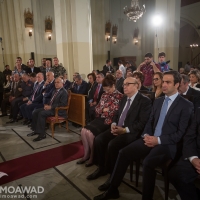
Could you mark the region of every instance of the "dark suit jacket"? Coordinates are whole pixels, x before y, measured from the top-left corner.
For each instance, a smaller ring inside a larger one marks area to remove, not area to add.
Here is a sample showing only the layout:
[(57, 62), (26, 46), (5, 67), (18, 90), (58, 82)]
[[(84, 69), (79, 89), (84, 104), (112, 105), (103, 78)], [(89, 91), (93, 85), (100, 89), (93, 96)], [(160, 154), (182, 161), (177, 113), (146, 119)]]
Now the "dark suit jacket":
[(64, 85), (64, 87), (67, 91), (70, 87), (71, 85), (71, 82), (68, 80), (67, 79)]
[(116, 80), (116, 85), (115, 85), (117, 90), (123, 94), (124, 93), (122, 85), (123, 85), (124, 79), (122, 76), (117, 82)]
[(194, 89), (190, 87), (189, 88), (186, 94), (187, 95), (192, 96), (193, 97), (194, 111), (195, 109), (195, 113), (196, 111), (200, 106), (200, 91)]
[[(167, 113), (163, 124), (162, 131), (160, 138), (162, 146), (163, 145), (168, 145), (171, 155), (173, 159), (175, 155), (177, 150), (176, 148), (176, 144), (180, 141), (183, 136), (184, 135), (189, 123), (189, 121), (193, 112), (193, 104), (179, 95), (178, 95), (170, 107)], [(148, 134), (152, 136), (154, 135), (155, 130), (160, 114), (160, 113), (165, 97), (161, 97), (157, 99), (155, 99), (149, 120), (145, 127), (143, 134)]]
[[(91, 98), (93, 101), (94, 103), (94, 95), (96, 90), (98, 86), (98, 83), (96, 83), (92, 89), (91, 94)], [(102, 95), (104, 92), (103, 87), (101, 86), (98, 96), (97, 100), (97, 104), (98, 104), (100, 100)], [(90, 99), (89, 98), (89, 100), (90, 100)]]
[[(32, 100), (33, 95), (35, 96), (34, 97), (34, 101), (33, 99), (32, 103), (37, 103), (38, 104), (42, 103), (42, 93), (44, 82), (44, 80), (39, 86), (38, 88), (38, 85), (36, 85), (34, 90), (33, 91), (32, 96), (31, 94), (30, 100)], [(35, 92), (36, 89), (37, 89), (36, 93)], [(36, 94), (34, 95), (34, 93)]]
[(10, 95), (16, 98), (22, 96), (22, 91), (19, 90), (19, 88), (21, 88), (22, 81), (19, 81), (14, 92), (14, 83), (16, 82), (12, 82), (11, 89), (12, 87), (11, 94)]
[(94, 82), (92, 86), (91, 87), (91, 83), (88, 83), (87, 92), (87, 99), (88, 101), (92, 99), (93, 99), (93, 94), (94, 88), (96, 88), (98, 84), (97, 82)]
[(198, 108), (192, 120), (192, 122), (187, 131), (186, 135), (184, 136), (183, 151), (183, 158), (188, 158), (192, 156), (196, 156), (200, 157), (200, 108)]
[(74, 87), (70, 90), (74, 93), (80, 94), (87, 95), (87, 89), (88, 85), (86, 81), (82, 80), (82, 82), (78, 91), (77, 88), (78, 90), (78, 86), (79, 85), (75, 84)]
[[(37, 74), (37, 73), (41, 72), (40, 69), (41, 68), (35, 67), (34, 68), (33, 72)], [(28, 68), (26, 71), (27, 74), (31, 74), (32, 73), (31, 68)]]
[(43, 104), (47, 104), (51, 98), (52, 94), (55, 89), (55, 79), (53, 82), (49, 84), (44, 88), (42, 92), (44, 92), (44, 95), (42, 96), (43, 102)]
[(21, 85), (22, 89), (22, 96), (25, 97), (30, 97), (32, 95), (33, 89), (33, 84), (34, 86), (33, 81), (32, 83), (29, 79), (27, 82), (27, 83), (23, 81)]
[[(104, 75), (105, 77), (106, 75), (106, 74), (109, 70), (109, 68), (105, 65), (104, 64), (102, 72)], [(110, 67), (110, 72), (113, 73), (114, 73), (114, 69), (111, 65)]]
[[(67, 106), (68, 98), (68, 94), (66, 90), (63, 88), (65, 87), (61, 88), (53, 101), (51, 107), (52, 112), (53, 110), (53, 116), (55, 113), (55, 108), (58, 107), (63, 107)], [(65, 118), (67, 117), (66, 112), (65, 110), (60, 110), (58, 113), (58, 115)], [(56, 91), (54, 88), (54, 92), (53, 90), (52, 94), (51, 98), (52, 98)], [(49, 100), (51, 101), (51, 99)]]
[[(150, 99), (138, 92), (138, 93), (135, 98), (130, 107), (124, 122), (124, 127), (128, 127), (130, 131), (130, 134), (134, 134), (134, 139), (138, 139), (141, 134), (149, 118), (151, 110), (152, 104)], [(113, 122), (118, 123), (119, 119), (126, 104), (127, 100), (127, 96), (124, 96), (121, 101), (119, 107), (119, 109), (117, 113), (114, 117)]]

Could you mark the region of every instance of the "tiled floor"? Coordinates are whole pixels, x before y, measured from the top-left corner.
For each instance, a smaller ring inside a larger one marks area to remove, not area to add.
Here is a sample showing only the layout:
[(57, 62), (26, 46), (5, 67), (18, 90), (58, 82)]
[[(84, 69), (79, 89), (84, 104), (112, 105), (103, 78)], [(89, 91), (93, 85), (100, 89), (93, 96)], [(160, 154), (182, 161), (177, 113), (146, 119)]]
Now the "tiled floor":
[[(37, 199), (40, 200), (73, 200), (92, 199), (101, 192), (97, 189), (99, 185), (105, 182), (109, 175), (104, 176), (94, 181), (89, 181), (85, 178), (97, 168), (94, 166), (87, 168), (83, 165), (77, 165), (75, 160), (70, 162), (31, 175), (17, 180), (4, 185), (18, 187), (16, 186), (22, 185), (22, 187), (29, 186), (44, 186), (44, 193), (38, 194)], [(8, 121), (8, 117), (0, 118), (0, 163), (20, 157), (53, 148), (81, 140), (80, 139), (80, 130), (70, 125), (70, 129), (69, 133), (64, 127), (56, 127), (55, 136), (55, 140), (50, 137), (52, 131), (47, 130), (48, 135), (46, 139), (36, 143), (32, 142), (33, 137), (27, 137), (26, 135), (31, 132), (27, 126), (23, 126), (20, 122), (7, 126), (4, 122)], [(127, 186), (126, 184), (122, 183), (119, 189), (120, 193), (120, 200), (124, 200), (141, 199), (141, 194)], [(161, 175), (158, 175), (156, 184), (154, 200), (163, 200), (164, 195), (163, 188), (163, 179)], [(180, 199), (171, 185), (170, 186), (170, 199)], [(131, 184), (129, 180), (129, 169), (128, 169), (124, 179), (129, 185), (135, 186), (134, 180)], [(141, 190), (141, 176), (140, 181), (138, 189)]]

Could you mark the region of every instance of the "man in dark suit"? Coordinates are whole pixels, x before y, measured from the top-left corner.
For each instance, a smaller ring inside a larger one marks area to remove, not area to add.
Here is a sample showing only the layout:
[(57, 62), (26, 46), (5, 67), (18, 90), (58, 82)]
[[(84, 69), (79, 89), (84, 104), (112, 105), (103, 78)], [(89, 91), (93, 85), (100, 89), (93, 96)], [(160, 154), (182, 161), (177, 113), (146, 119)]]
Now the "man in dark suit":
[(63, 86), (66, 90), (70, 89), (70, 87), (72, 83), (68, 80), (67, 73), (66, 71), (63, 75), (64, 76), (59, 76), (62, 77), (64, 82), (64, 86)]
[(29, 99), (27, 103), (20, 106), (20, 110), (22, 114), (22, 115), (25, 120), (23, 124), (26, 125), (30, 124), (31, 122), (32, 117), (32, 113), (35, 108), (38, 104), (42, 104), (42, 93), (44, 82), (44, 78), (43, 73), (39, 73), (35, 76), (37, 77), (37, 82), (34, 89), (32, 94)]
[(178, 93), (178, 88), (180, 84), (181, 80), (180, 74), (176, 71), (169, 71), (164, 73), (163, 79), (163, 83), (162, 87), (165, 97), (161, 97), (155, 100), (153, 106), (150, 117), (146, 125), (142, 135), (143, 138), (137, 140), (133, 142), (124, 148), (119, 152), (118, 158), (113, 173), (112, 172), (111, 184), (108, 190), (102, 194), (95, 197), (94, 199), (96, 200), (114, 198), (119, 198), (119, 193), (118, 188), (126, 172), (126, 170), (131, 160), (137, 160), (144, 157), (143, 164), (143, 175), (142, 200), (153, 199), (153, 195), (155, 183), (156, 173), (155, 168), (165, 163), (170, 159), (174, 159), (176, 152), (176, 144), (180, 141), (186, 130), (193, 111), (193, 104), (182, 97)]
[(33, 84), (30, 80), (28, 75), (27, 74), (23, 74), (22, 76), (23, 82), (21, 84), (21, 88), (18, 88), (18, 90), (21, 90), (22, 94), (22, 95), (17, 98), (16, 98), (12, 101), (11, 106), (10, 114), (12, 117), (12, 119), (8, 122), (6, 123), (13, 123), (18, 121), (17, 118), (17, 116), (19, 112), (19, 104), (22, 105), (26, 103), (27, 103), (28, 99), (31, 95), (33, 90)]
[[(21, 83), (19, 74), (14, 74), (14, 81), (12, 83), (11, 87), (11, 91), (10, 96), (9, 96), (4, 99), (3, 100), (1, 104), (1, 110), (2, 114), (1, 117), (6, 116), (7, 116), (7, 106), (10, 102), (12, 104), (13, 101), (19, 97), (22, 96), (22, 90), (20, 89), (21, 87)], [(12, 117), (11, 115), (10, 118)]]
[[(58, 107), (63, 107), (67, 106), (68, 96), (67, 92), (63, 87), (63, 80), (60, 78), (56, 78), (55, 81), (55, 89), (52, 95), (51, 99), (48, 104), (45, 104), (43, 108), (38, 109), (33, 112), (33, 120), (31, 124), (31, 130), (32, 128), (33, 132), (27, 135), (30, 136), (37, 135), (39, 136), (32, 141), (36, 142), (46, 138), (45, 127), (46, 122), (46, 118), (50, 116), (54, 116), (55, 114), (55, 108)], [(60, 110), (58, 114), (60, 116), (66, 118), (66, 111), (62, 110)]]
[(90, 121), (94, 120), (95, 116), (95, 108), (97, 104), (98, 104), (100, 100), (102, 95), (104, 92), (102, 85), (102, 82), (104, 78), (104, 75), (101, 73), (100, 73), (96, 75), (96, 82), (91, 92), (90, 93), (90, 94), (88, 98), (89, 100), (88, 104), (90, 104), (86, 106), (86, 110), (88, 107), (89, 117), (89, 121)]
[[(28, 68), (28, 66), (22, 63), (22, 58), (21, 57), (17, 57), (16, 59), (16, 63), (20, 63), (18, 64), (22, 67), (20, 68), (25, 71), (25, 73)], [(15, 67), (14, 68), (15, 70)]]
[(82, 79), (80, 75), (76, 75), (74, 79), (75, 80), (75, 84), (74, 85), (72, 89), (71, 87), (71, 90), (73, 93), (87, 95), (87, 86), (88, 88), (87, 84), (88, 86), (87, 82)]
[(124, 80), (125, 79), (121, 76), (123, 76), (122, 71), (118, 70), (116, 72), (116, 85), (115, 85), (117, 90), (123, 94), (124, 92), (123, 91), (123, 87), (122, 87)]
[(110, 65), (112, 64), (111, 60), (106, 60), (106, 65), (103, 66), (103, 68), (102, 72), (104, 75), (105, 77), (106, 75), (106, 73), (109, 72), (112, 74), (114, 74), (114, 68)]
[(34, 66), (35, 62), (34, 63), (34, 59), (30, 58), (32, 59), (29, 59), (29, 67), (26, 71), (27, 75), (28, 74), (34, 73), (33, 72), (37, 74), (38, 73), (40, 72), (40, 68)]
[(198, 108), (193, 119), (191, 124), (187, 131), (186, 135), (184, 136), (183, 151), (183, 155), (177, 163), (172, 168), (169, 173), (169, 177), (170, 181), (174, 186), (178, 192), (182, 200), (186, 200), (190, 199), (195, 200), (199, 200), (200, 198), (200, 194), (199, 190), (195, 187), (194, 183), (195, 179), (199, 176), (200, 172), (200, 108)]
[(193, 102), (194, 106), (194, 110), (195, 112), (198, 108), (199, 106), (200, 108), (200, 91), (194, 89), (189, 86), (189, 81), (190, 83), (189, 77), (187, 75), (181, 74), (181, 79), (182, 77), (181, 83), (179, 89), (179, 93), (183, 95), (187, 95), (189, 99), (190, 97)]
[[(119, 108), (118, 112), (114, 117), (113, 122), (111, 125), (111, 131), (110, 129), (102, 133), (95, 138), (94, 144), (95, 158), (99, 167), (95, 172), (87, 177), (87, 179), (92, 180), (97, 178), (102, 175), (106, 172), (112, 173), (120, 149), (121, 149), (140, 137), (147, 121), (148, 121), (151, 110), (151, 103), (150, 99), (142, 95), (138, 91), (138, 87), (139, 87), (138, 83), (136, 79), (132, 77), (129, 77), (124, 80), (124, 93), (127, 95), (122, 98)], [(109, 184), (111, 180), (107, 180), (105, 184), (102, 185), (98, 188), (101, 190), (108, 189)], [(105, 155), (106, 153), (107, 161), (105, 165)]]

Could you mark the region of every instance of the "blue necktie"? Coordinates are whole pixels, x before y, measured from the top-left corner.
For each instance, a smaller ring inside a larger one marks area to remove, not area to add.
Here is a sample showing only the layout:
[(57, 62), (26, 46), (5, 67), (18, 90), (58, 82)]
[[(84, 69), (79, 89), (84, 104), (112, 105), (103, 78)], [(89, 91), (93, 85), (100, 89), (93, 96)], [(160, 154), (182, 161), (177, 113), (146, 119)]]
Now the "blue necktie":
[(161, 110), (160, 114), (159, 119), (156, 126), (154, 136), (159, 137), (161, 135), (162, 129), (166, 114), (167, 114), (168, 102), (170, 99), (169, 97), (166, 97)]

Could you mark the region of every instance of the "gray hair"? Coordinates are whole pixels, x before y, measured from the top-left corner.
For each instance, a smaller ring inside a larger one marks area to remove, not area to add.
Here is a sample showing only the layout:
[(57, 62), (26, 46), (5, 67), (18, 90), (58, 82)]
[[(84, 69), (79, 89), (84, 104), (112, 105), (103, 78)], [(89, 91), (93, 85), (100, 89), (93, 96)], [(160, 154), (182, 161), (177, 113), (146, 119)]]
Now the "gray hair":
[(181, 75), (181, 79), (182, 79), (184, 84), (191, 82), (190, 81), (188, 75), (182, 74)]
[(80, 76), (79, 74), (74, 77), (75, 79), (78, 78), (76, 79), (81, 80), (82, 79), (81, 74)]

